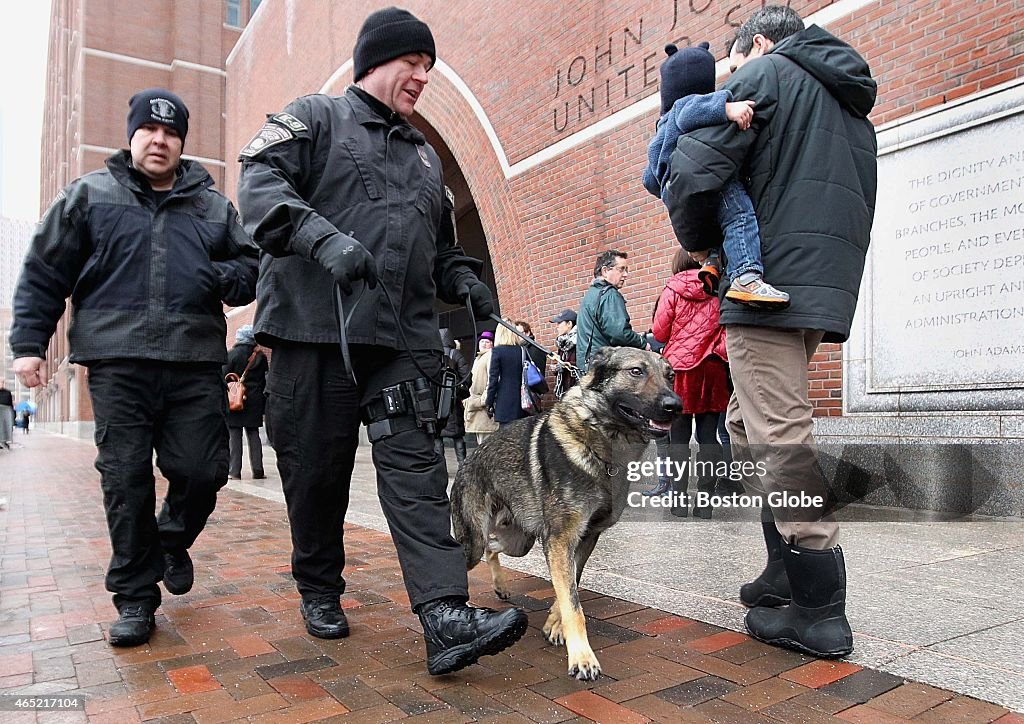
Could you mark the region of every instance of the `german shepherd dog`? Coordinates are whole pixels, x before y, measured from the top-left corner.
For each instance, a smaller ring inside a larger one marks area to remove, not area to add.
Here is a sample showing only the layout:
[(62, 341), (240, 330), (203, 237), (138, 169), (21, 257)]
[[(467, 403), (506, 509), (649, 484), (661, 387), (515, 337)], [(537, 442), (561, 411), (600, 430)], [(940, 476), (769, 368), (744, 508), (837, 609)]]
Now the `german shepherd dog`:
[(550, 643), (567, 645), (569, 675), (581, 680), (596, 680), (602, 669), (589, 643), (577, 587), (584, 568), (601, 533), (618, 521), (627, 503), (629, 484), (626, 478), (626, 463), (637, 456), (653, 437), (667, 434), (673, 417), (681, 411), (681, 401), (673, 390), (673, 370), (661, 356), (638, 348), (601, 348), (592, 359), (589, 373), (547, 412), (501, 427), (467, 458), (455, 477), (451, 498), (454, 535), (464, 548), (470, 570), (485, 556), (491, 572), (494, 590), (501, 599), (508, 599), (509, 591), (498, 553), (519, 557), (528, 554), (537, 539), (541, 539), (556, 597), (542, 631)]

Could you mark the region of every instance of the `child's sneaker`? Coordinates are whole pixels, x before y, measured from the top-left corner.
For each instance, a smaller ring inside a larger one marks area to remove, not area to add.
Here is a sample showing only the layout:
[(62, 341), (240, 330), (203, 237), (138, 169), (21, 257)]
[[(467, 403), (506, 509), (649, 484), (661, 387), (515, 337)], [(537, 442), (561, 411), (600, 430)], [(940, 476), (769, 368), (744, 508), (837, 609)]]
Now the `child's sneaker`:
[(790, 303), (790, 297), (788, 293), (779, 290), (766, 282), (760, 276), (753, 274), (745, 274), (732, 282), (725, 296), (734, 301), (758, 308), (779, 310), (787, 308)]
[(698, 277), (702, 284), (704, 292), (709, 295), (715, 295), (718, 291), (719, 282), (721, 277), (721, 268), (718, 256), (712, 255), (706, 259), (698, 273)]

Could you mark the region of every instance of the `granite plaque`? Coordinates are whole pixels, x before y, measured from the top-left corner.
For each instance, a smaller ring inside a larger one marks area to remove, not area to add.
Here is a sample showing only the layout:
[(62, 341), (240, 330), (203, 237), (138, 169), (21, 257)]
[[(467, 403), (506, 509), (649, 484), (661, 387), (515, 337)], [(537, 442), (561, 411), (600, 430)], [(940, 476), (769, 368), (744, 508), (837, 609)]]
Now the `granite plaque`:
[(870, 252), (872, 270), (867, 392), (1018, 388), (1024, 381), (1024, 115), (1016, 113), (947, 134), (937, 134), (880, 156), (878, 198)]

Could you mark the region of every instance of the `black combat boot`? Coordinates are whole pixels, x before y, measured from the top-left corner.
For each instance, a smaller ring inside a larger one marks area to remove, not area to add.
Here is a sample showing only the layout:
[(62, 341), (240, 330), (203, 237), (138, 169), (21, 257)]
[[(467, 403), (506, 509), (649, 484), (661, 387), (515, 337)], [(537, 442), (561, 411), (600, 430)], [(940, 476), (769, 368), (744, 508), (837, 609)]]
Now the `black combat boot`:
[(137, 646), (148, 642), (155, 627), (154, 606), (149, 603), (141, 602), (139, 603), (123, 603), (119, 609), (119, 618), (109, 627), (109, 643), (114, 646), (121, 647)]
[(495, 654), (509, 647), (521, 638), (528, 626), (528, 619), (525, 612), (517, 608), (511, 608), (500, 611), (469, 606), (458, 597), (448, 597), (428, 602), (419, 607), (418, 614), (423, 628), (426, 645), (428, 672), (432, 675), (441, 675), (453, 672), (475, 663), (482, 656)]
[(335, 639), (349, 636), (349, 627), (346, 616), (340, 605), (339, 594), (324, 594), (326, 595), (303, 597), (300, 606), (300, 610), (305, 621), (306, 629), (309, 634), (315, 637), (323, 639)]
[(746, 615), (745, 626), (752, 636), (766, 643), (792, 649), (821, 658), (836, 658), (849, 655), (853, 650), (853, 640), (851, 628), (845, 614), (846, 574), (843, 552), (839, 546), (821, 551), (783, 544), (783, 558), (792, 590), (792, 600), (788, 606), (777, 608), (759, 607), (751, 609)]
[(172, 550), (163, 552), (164, 567), (163, 580), (166, 590), (173, 595), (181, 595), (190, 591), (194, 583), (194, 568), (188, 551), (184, 549)]
[(790, 586), (782, 553), (783, 541), (773, 520), (761, 522), (768, 555), (768, 560), (764, 570), (754, 581), (742, 585), (740, 589), (740, 602), (749, 607), (773, 607), (787, 605), (791, 599)]

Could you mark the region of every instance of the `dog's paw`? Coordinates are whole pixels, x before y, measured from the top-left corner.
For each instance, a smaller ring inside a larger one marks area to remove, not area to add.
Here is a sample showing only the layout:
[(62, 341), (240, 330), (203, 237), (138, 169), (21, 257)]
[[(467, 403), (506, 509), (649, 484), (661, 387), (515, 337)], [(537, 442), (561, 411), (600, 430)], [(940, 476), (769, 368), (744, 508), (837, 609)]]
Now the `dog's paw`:
[(581, 681), (595, 681), (601, 674), (601, 667), (597, 658), (591, 650), (574, 658), (570, 656), (568, 671), (569, 676)]
[(496, 596), (503, 601), (508, 601), (511, 597), (511, 592), (504, 582), (500, 583), (495, 582), (493, 590)]
[(565, 641), (562, 623), (559, 615), (557, 609), (553, 609), (545, 623), (542, 630), (547, 641), (553, 645), (563, 645)]

